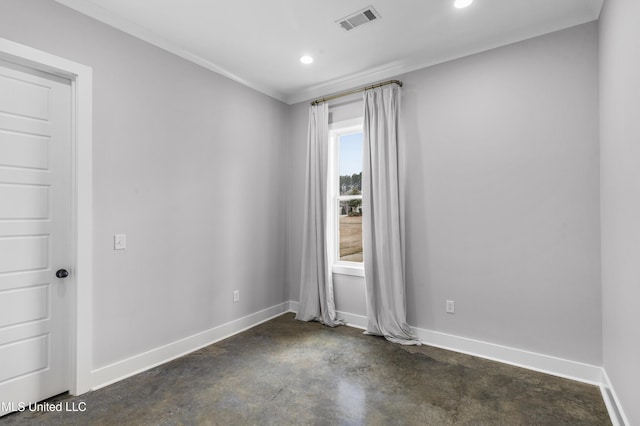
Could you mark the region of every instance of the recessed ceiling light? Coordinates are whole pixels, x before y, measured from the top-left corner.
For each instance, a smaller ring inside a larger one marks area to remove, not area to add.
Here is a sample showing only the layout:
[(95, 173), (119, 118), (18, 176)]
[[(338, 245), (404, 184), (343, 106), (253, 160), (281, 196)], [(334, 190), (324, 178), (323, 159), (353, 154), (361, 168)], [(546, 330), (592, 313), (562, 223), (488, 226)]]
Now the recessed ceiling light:
[(313, 57), (312, 57), (308, 55), (305, 55), (300, 58), (300, 62), (304, 64), (309, 64), (313, 63), (314, 60)]
[(456, 0), (454, 4), (455, 7), (460, 9), (468, 7), (474, 1), (472, 0)]

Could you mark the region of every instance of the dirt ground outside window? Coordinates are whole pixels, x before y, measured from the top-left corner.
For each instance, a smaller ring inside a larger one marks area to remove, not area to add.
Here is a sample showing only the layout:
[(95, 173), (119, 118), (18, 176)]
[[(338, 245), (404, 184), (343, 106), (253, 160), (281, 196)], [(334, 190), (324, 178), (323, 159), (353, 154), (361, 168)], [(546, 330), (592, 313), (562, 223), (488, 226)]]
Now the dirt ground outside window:
[(362, 230), (362, 216), (353, 216), (341, 215), (339, 219), (340, 223), (340, 261), (363, 262)]

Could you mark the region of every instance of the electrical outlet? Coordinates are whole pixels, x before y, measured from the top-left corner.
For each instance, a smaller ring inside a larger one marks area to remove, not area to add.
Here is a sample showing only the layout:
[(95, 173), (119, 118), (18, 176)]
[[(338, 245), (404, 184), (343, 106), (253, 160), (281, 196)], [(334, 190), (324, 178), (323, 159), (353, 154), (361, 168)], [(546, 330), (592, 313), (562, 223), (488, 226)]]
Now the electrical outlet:
[(233, 290), (233, 301), (234, 303), (239, 302), (240, 298), (239, 294), (239, 290), (235, 290), (234, 292)]
[(455, 302), (452, 300), (447, 300), (446, 303), (446, 313), (454, 314), (455, 312)]
[(114, 250), (122, 250), (126, 249), (126, 234), (115, 234), (114, 237)]

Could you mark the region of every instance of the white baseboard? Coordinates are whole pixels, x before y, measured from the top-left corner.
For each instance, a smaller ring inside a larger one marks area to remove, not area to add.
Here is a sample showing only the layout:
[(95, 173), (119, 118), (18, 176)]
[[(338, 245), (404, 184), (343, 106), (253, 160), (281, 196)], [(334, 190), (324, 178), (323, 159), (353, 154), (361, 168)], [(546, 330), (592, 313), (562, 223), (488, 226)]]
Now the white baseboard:
[(631, 424), (625, 414), (621, 404), (605, 369), (602, 369), (603, 380), (600, 389), (611, 420), (613, 425), (614, 426), (630, 426)]
[[(411, 327), (415, 334), (424, 344), (471, 355), (557, 376), (591, 384), (599, 386), (602, 384), (602, 371), (601, 367), (509, 347), (420, 328)], [(348, 326), (365, 329), (368, 322), (365, 316), (338, 311), (338, 318), (344, 319)], [(289, 301), (289, 311), (296, 312), (298, 303), (294, 301)]]
[(428, 345), (484, 358), (532, 370), (599, 386), (602, 382), (602, 371), (601, 367), (551, 356), (500, 345), (429, 330), (412, 327), (413, 331), (422, 342)]
[(91, 371), (91, 390), (95, 390), (147, 370), (224, 339), (281, 315), (289, 310), (289, 302), (285, 302), (244, 317), (151, 350)]
[(347, 325), (351, 327), (360, 329), (365, 330), (367, 327), (367, 317), (362, 315), (354, 314), (342, 311), (336, 311), (337, 318), (344, 320)]
[[(346, 312), (342, 311), (336, 311), (337, 318), (345, 321), (346, 325), (355, 328), (362, 329), (366, 329), (367, 324), (367, 320), (366, 316), (359, 315)], [(298, 302), (294, 301), (289, 301), (289, 312), (297, 313), (298, 307)]]

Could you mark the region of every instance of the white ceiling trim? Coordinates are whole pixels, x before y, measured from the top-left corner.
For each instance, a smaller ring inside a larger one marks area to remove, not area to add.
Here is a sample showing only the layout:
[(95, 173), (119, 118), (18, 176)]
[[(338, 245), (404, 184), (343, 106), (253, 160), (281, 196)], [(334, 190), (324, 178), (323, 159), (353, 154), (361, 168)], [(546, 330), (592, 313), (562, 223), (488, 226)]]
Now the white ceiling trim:
[(400, 63), (394, 62), (363, 72), (336, 79), (323, 83), (298, 90), (295, 94), (287, 97), (285, 102), (291, 105), (300, 102), (328, 96), (337, 92), (349, 90), (361, 86), (368, 85), (381, 80), (402, 74), (406, 72), (405, 66)]
[(55, 0), (56, 2), (75, 10), (81, 13), (115, 28), (189, 61), (255, 90), (286, 103), (286, 97), (281, 93), (254, 84), (234, 74), (212, 62), (205, 59), (186, 50), (148, 30), (124, 18), (93, 3), (87, 2), (83, 0)]
[(284, 101), (290, 105), (304, 101), (310, 101), (314, 99), (325, 97), (335, 93), (352, 89), (361, 86), (366, 86), (386, 79), (398, 77), (403, 74), (476, 54), (519, 42), (593, 21), (598, 19), (588, 18), (573, 22), (560, 24), (546, 27), (537, 31), (532, 31), (508, 42), (499, 42), (489, 45), (484, 45), (480, 48), (470, 49), (451, 55), (444, 55), (435, 59), (421, 60), (414, 62), (394, 62), (362, 73), (354, 74), (328, 82), (299, 90), (296, 94), (285, 98)]
[[(160, 48), (245, 86), (281, 101), (291, 105), (297, 103), (327, 96), (333, 93), (351, 89), (394, 77), (413, 71), (507, 45), (552, 32), (593, 21), (599, 18), (600, 6), (581, 16), (575, 16), (540, 27), (504, 42), (497, 42), (493, 44), (472, 47), (449, 55), (443, 54), (438, 57), (429, 56), (429, 53), (388, 63), (371, 69), (307, 87), (302, 87), (295, 91), (281, 92), (272, 88), (257, 84), (239, 76), (211, 61), (203, 58), (158, 35), (158, 34), (130, 21), (123, 17), (86, 0), (54, 0), (61, 4)], [(601, 0), (598, 5), (603, 5)]]

